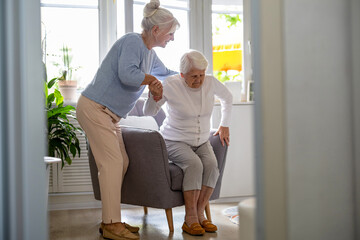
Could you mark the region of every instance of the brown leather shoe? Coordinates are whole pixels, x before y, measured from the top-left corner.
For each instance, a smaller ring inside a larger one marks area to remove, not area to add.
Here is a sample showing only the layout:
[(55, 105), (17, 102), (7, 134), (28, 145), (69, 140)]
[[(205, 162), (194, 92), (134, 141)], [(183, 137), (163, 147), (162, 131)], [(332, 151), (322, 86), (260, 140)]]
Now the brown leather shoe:
[(190, 228), (184, 221), (183, 227), (182, 225), (182, 230), (187, 233), (191, 235), (197, 235), (195, 236), (202, 235), (206, 232), (205, 231), (201, 226), (199, 223), (195, 223), (191, 224)]
[(102, 234), (103, 238), (107, 239), (118, 240), (138, 240), (139, 238), (139, 236), (132, 233), (126, 228), (116, 232), (111, 230), (110, 227), (107, 226), (105, 223), (102, 229)]
[[(138, 233), (140, 228), (138, 227), (132, 226), (124, 222), (123, 224), (125, 224), (126, 229), (127, 229), (132, 233)], [(103, 233), (103, 229), (105, 224), (102, 221), (99, 228), (99, 232), (102, 234)]]
[(208, 220), (204, 220), (201, 224), (201, 225), (206, 232), (216, 232), (217, 230), (217, 226), (212, 223), (212, 222)]

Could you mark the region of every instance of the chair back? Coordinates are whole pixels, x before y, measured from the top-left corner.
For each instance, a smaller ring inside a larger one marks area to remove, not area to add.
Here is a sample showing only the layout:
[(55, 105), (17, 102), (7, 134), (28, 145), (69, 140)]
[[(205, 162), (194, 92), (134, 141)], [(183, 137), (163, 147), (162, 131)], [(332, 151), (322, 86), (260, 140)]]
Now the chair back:
[[(91, 177), (94, 194), (95, 199), (100, 200), (101, 200), (100, 191), (100, 189), (98, 177), (98, 169), (96, 165), (95, 159), (91, 150), (89, 143), (87, 143), (88, 150), (88, 154), (90, 170)], [(143, 106), (145, 102), (145, 100), (140, 98), (136, 103), (133, 109), (129, 112), (128, 116), (144, 116), (143, 110)], [(161, 126), (166, 116), (165, 117), (165, 112), (161, 108), (160, 110), (157, 114), (157, 115), (153, 116), (157, 123), (159, 127)]]
[[(141, 98), (139, 98), (133, 109), (129, 112), (129, 116), (144, 116), (143, 110), (143, 106), (145, 102), (145, 100)], [(154, 116), (153, 116), (157, 123), (159, 127), (161, 126), (166, 116), (165, 113), (163, 109), (159, 109), (161, 110)]]

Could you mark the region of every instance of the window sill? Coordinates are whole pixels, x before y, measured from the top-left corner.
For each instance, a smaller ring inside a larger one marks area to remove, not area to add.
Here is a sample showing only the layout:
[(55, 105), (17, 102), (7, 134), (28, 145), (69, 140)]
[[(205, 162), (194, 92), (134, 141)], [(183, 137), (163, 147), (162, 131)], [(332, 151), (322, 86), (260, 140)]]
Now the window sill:
[[(238, 103), (234, 103), (231, 105), (235, 106), (250, 105), (254, 105), (254, 102), (240, 102)], [(221, 105), (220, 102), (215, 102), (214, 106), (220, 106)]]

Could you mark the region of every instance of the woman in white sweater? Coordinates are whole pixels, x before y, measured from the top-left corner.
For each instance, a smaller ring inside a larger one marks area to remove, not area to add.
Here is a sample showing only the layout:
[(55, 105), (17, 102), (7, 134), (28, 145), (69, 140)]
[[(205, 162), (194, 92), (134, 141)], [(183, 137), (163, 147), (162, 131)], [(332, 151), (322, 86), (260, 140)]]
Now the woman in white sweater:
[(163, 83), (163, 94), (156, 96), (150, 94), (144, 105), (144, 115), (155, 115), (166, 101), (167, 103), (167, 110), (166, 117), (160, 129), (160, 131), (163, 136), (167, 147), (169, 159), (183, 170), (184, 174), (183, 185), (183, 189), (185, 204), (185, 221), (182, 227), (184, 231), (192, 235), (201, 235), (205, 232), (216, 232), (218, 227), (204, 217), (204, 209), (209, 200), (217, 181), (219, 174), (216, 157), (208, 140), (210, 132), (210, 120), (214, 103), (214, 97), (216, 96), (220, 99), (222, 116), (220, 125), (215, 135), (219, 135), (222, 144), (229, 144), (229, 125), (232, 102), (232, 96), (228, 89), (213, 76), (205, 74), (208, 64), (208, 62), (202, 53), (193, 50), (182, 55), (180, 66), (180, 74), (174, 75), (167, 78)]

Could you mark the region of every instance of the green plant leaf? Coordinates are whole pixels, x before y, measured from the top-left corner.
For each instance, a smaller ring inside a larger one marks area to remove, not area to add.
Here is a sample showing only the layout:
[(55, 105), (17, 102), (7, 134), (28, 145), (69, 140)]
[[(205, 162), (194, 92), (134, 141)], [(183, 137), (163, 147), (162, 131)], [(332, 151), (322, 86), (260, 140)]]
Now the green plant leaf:
[(62, 104), (64, 99), (59, 90), (55, 89), (54, 92), (55, 97), (56, 101), (56, 105), (58, 106)]
[(48, 88), (46, 82), (44, 82), (44, 86), (45, 100), (45, 106), (47, 106), (48, 91)]
[(47, 85), (48, 89), (51, 89), (56, 82), (56, 80), (59, 78), (54, 78), (50, 80)]
[[(47, 111), (47, 115), (48, 119), (54, 117), (52, 116), (59, 117), (67, 121), (68, 121), (66, 114), (71, 114), (71, 112), (70, 111), (74, 109), (74, 107), (69, 105), (68, 105), (64, 107), (59, 107), (51, 109)], [(60, 115), (57, 115), (58, 114)], [(55, 116), (56, 115), (58, 116)]]
[(67, 156), (66, 161), (70, 166), (72, 163), (72, 159), (69, 157), (68, 158)]
[(70, 147), (70, 151), (74, 158), (76, 156), (77, 150), (74, 144), (71, 144)]
[[(52, 102), (53, 102), (55, 98), (54, 93), (52, 93), (48, 95), (47, 100), (48, 103), (52, 104)], [(51, 107), (51, 106), (52, 105), (48, 106)]]

